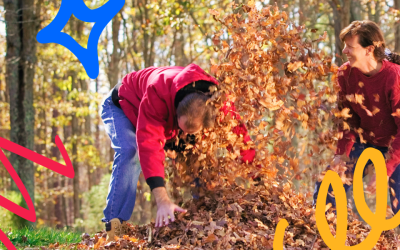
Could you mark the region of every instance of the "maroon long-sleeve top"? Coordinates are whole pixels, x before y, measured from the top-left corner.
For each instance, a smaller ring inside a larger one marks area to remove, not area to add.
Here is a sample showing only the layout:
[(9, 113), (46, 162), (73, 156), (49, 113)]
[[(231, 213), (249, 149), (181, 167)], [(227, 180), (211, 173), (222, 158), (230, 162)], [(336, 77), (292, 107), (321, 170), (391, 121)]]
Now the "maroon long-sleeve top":
[(338, 142), (336, 154), (339, 155), (345, 154), (349, 156), (355, 140), (358, 136), (362, 136), (364, 140), (374, 145), (379, 146), (389, 147), (389, 159), (386, 163), (388, 175), (390, 177), (400, 162), (400, 116), (392, 115), (398, 108), (400, 111), (400, 66), (384, 59), (380, 71), (371, 77), (366, 76), (357, 67), (350, 67), (348, 62), (342, 65), (339, 70), (337, 79), (340, 86), (339, 99), (339, 108), (349, 108), (351, 117), (346, 120), (351, 130), (343, 130), (343, 126), (339, 129), (343, 132), (343, 137)]

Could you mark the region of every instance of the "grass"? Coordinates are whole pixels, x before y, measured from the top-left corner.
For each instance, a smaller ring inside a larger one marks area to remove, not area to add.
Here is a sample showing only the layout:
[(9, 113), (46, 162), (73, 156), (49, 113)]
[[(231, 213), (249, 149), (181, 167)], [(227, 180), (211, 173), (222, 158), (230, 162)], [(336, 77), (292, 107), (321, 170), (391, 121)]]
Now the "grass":
[[(57, 230), (50, 228), (36, 228), (12, 229), (10, 234), (10, 230), (4, 228), (3, 232), (7, 233), (8, 237), (17, 249), (33, 248), (42, 246), (47, 247), (51, 244), (59, 243), (60, 245), (64, 244), (79, 243), (81, 240), (81, 233), (72, 231), (68, 229), (62, 230)], [(0, 249), (6, 249), (4, 244), (0, 243)]]

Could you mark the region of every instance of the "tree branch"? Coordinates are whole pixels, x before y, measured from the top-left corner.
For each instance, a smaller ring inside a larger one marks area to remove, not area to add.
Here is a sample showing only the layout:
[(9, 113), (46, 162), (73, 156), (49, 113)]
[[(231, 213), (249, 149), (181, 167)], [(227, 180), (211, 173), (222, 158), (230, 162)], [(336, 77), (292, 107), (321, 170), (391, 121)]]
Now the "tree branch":
[(123, 25), (125, 32), (127, 40), (127, 50), (130, 55), (132, 58), (133, 63), (135, 71), (138, 71), (140, 69), (135, 60), (135, 58), (132, 52), (132, 49), (136, 55), (138, 53), (136, 49), (135, 50), (135, 46), (131, 46), (131, 41), (130, 39), (128, 30), (127, 25), (126, 19), (121, 15), (122, 17)]

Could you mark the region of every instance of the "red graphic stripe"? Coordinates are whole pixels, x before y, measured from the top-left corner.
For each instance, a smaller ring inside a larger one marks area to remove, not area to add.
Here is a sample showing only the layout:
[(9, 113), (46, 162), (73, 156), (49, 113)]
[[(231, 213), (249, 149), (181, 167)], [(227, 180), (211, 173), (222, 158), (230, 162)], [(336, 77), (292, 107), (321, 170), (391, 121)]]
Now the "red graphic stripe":
[[(0, 137), (0, 148), (4, 149), (21, 156), (51, 170), (72, 179), (75, 174), (71, 161), (63, 144), (58, 135), (57, 137), (56, 135), (55, 142), (60, 151), (65, 163), (65, 165), (59, 163), (10, 141)], [(21, 217), (32, 222), (36, 222), (36, 215), (34, 206), (29, 194), (20, 178), (2, 150), (0, 150), (0, 162), (2, 162), (20, 191), (29, 209), (26, 209), (9, 200), (2, 196), (0, 196), (0, 206)], [(9, 249), (16, 249), (4, 233), (0, 229), (0, 241)]]

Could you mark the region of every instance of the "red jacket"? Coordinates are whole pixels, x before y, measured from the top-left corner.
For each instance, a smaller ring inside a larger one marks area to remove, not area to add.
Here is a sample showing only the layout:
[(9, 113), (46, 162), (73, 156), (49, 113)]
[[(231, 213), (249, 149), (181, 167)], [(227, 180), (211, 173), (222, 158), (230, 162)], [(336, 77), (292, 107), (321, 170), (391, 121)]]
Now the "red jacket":
[[(170, 139), (176, 136), (178, 132), (178, 127), (176, 111), (174, 104), (176, 93), (185, 86), (195, 81), (203, 80), (218, 84), (217, 80), (205, 72), (197, 65), (191, 64), (186, 67), (151, 67), (135, 72), (130, 73), (123, 78), (122, 85), (119, 89), (119, 102), (123, 111), (135, 127), (138, 147), (139, 157), (143, 173), (146, 180), (151, 177), (160, 177), (164, 178), (164, 167), (163, 162), (165, 158), (164, 147), (166, 140)], [(250, 163), (254, 157), (254, 153), (245, 151), (242, 155), (253, 155), (251, 159), (247, 156), (247, 159)]]
[[(350, 125), (351, 130), (344, 131), (343, 138), (339, 140), (336, 154), (340, 155), (344, 153), (348, 156), (353, 146), (355, 140), (359, 135), (355, 130), (362, 128), (362, 138), (373, 145), (386, 147), (390, 146), (389, 154), (391, 158), (386, 162), (387, 166), (388, 176), (391, 176), (397, 166), (400, 162), (400, 117), (391, 115), (400, 109), (400, 66), (391, 62), (384, 60), (380, 71), (371, 77), (365, 76), (361, 71), (354, 67), (350, 67), (348, 62), (342, 65), (338, 72), (338, 82), (340, 86), (339, 98), (342, 108), (348, 107), (352, 116), (345, 121)], [(349, 101), (354, 94), (363, 95), (364, 99), (362, 105), (353, 101)]]

